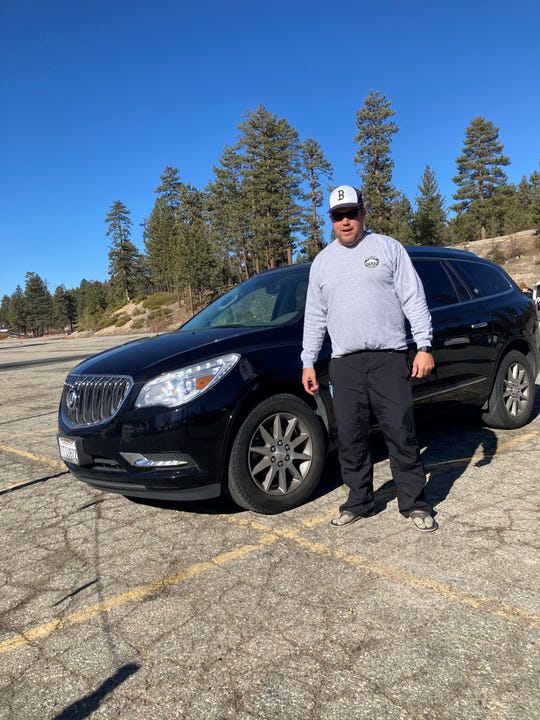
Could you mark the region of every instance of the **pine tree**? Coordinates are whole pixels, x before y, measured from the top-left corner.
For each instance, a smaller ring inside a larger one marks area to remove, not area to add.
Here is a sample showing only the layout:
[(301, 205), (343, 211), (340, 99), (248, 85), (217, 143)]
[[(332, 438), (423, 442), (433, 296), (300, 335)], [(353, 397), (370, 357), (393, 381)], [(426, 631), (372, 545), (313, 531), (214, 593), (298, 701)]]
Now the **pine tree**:
[(414, 242), (421, 245), (444, 245), (447, 241), (447, 221), (444, 203), (437, 184), (435, 174), (428, 164), (426, 165), (421, 184), (417, 186), (420, 193), (415, 199), (416, 203), (416, 211), (413, 222), (413, 234)]
[(210, 243), (208, 229), (204, 219), (204, 212), (205, 198), (204, 194), (191, 185), (184, 185), (181, 194), (181, 202), (178, 209), (177, 224), (178, 245), (176, 249), (176, 255), (173, 262), (178, 271), (177, 283), (180, 288), (188, 291), (192, 311), (202, 305), (204, 292), (216, 284), (217, 268), (215, 253)]
[(221, 284), (226, 285), (248, 279), (255, 271), (252, 249), (254, 235), (247, 200), (241, 189), (242, 177), (241, 170), (242, 160), (236, 148), (226, 146), (220, 159), (220, 165), (213, 167), (215, 177), (207, 189), (207, 204), (209, 223), (209, 238), (216, 253), (220, 271)]
[(477, 219), (472, 212), (467, 212), (455, 216), (449, 221), (448, 226), (449, 239), (448, 244), (453, 245), (459, 245), (472, 242), (478, 239), (478, 224)]
[(183, 185), (180, 178), (178, 169), (171, 166), (167, 166), (160, 178), (161, 182), (154, 191), (158, 196), (149, 218), (145, 221), (143, 234), (147, 257), (148, 268), (151, 281), (155, 288), (171, 292), (175, 286), (175, 278), (178, 274), (178, 269), (172, 266), (172, 258), (177, 255), (176, 250), (179, 241), (177, 233), (177, 219)]
[(109, 252), (109, 274), (113, 296), (119, 299), (123, 297), (129, 303), (144, 282), (144, 264), (140, 254), (130, 238), (131, 234), (130, 228), (132, 224), (129, 211), (121, 201), (115, 200), (111, 206), (110, 210), (105, 219), (108, 224), (106, 235), (112, 238), (112, 242)]
[(393, 162), (390, 149), (392, 135), (398, 131), (398, 126), (389, 120), (395, 113), (386, 97), (379, 91), (370, 91), (361, 109), (357, 111), (356, 118), (357, 134), (353, 139), (360, 145), (353, 162), (361, 166), (360, 175), (362, 182), (362, 190), (367, 213), (367, 225), (378, 232), (389, 233), (391, 228), (392, 203), (396, 196), (396, 191), (392, 184)]
[(254, 111), (248, 112), (239, 127), (242, 134), (237, 147), (242, 161), (242, 193), (245, 197), (254, 233), (253, 250), (256, 271), (292, 262), (295, 246), (294, 233), (298, 230), (301, 210), (297, 201), (301, 195), (300, 185), (302, 180), (299, 157), (300, 146), (297, 132), (283, 119), (278, 119), (261, 105)]
[(4, 328), (8, 327), (9, 323), (9, 308), (11, 300), (10, 295), (9, 297), (6, 293), (2, 298), (0, 305), (0, 327)]
[(62, 332), (68, 325), (71, 332), (77, 320), (77, 312), (76, 301), (74, 293), (67, 291), (63, 285), (59, 285), (56, 289), (52, 299), (52, 314), (53, 324), (57, 332)]
[(304, 253), (307, 260), (311, 261), (324, 246), (323, 231), (324, 224), (317, 211), (324, 203), (323, 191), (328, 189), (325, 182), (333, 179), (333, 168), (331, 164), (326, 158), (318, 142), (312, 138), (307, 138), (301, 146), (301, 158), (304, 177), (308, 187), (306, 198), (309, 204), (306, 217), (303, 224), (305, 236), (304, 247)]
[(508, 232), (514, 232), (522, 230), (531, 229), (535, 227), (535, 203), (540, 210), (540, 187), (539, 182), (540, 178), (540, 174), (536, 172), (536, 188), (535, 185), (535, 172), (528, 179), (525, 175), (515, 189), (517, 209), (517, 217), (513, 228)]
[[(486, 234), (491, 237), (512, 233), (530, 227), (528, 218), (529, 212), (528, 184), (525, 177), (518, 186), (509, 183), (494, 189), (493, 194), (485, 202), (486, 217)], [(478, 224), (475, 231), (478, 236)]]
[(458, 174), (452, 179), (459, 188), (453, 196), (457, 202), (450, 208), (460, 215), (466, 212), (473, 213), (480, 230), (482, 239), (487, 237), (489, 199), (493, 197), (496, 189), (507, 183), (507, 176), (502, 168), (510, 163), (510, 159), (502, 154), (503, 146), (498, 139), (498, 129), (489, 121), (482, 117), (475, 117), (467, 128), (462, 154), (456, 160)]
[(83, 279), (79, 287), (75, 292), (76, 303), (77, 307), (77, 314), (80, 329), (85, 329), (90, 330), (95, 329), (107, 306), (107, 293), (104, 283), (97, 281), (90, 281)]
[(391, 212), (389, 232), (394, 237), (404, 244), (408, 244), (412, 242), (413, 236), (413, 232), (412, 228), (414, 215), (411, 204), (407, 197), (402, 192), (397, 192), (391, 206)]
[(534, 171), (530, 177), (530, 190), (531, 196), (530, 207), (532, 226), (536, 229), (537, 235), (536, 245), (540, 248), (540, 171)]
[(20, 285), (17, 285), (16, 289), (10, 299), (8, 311), (8, 325), (10, 330), (19, 334), (26, 334), (27, 328), (27, 305), (24, 293)]
[(45, 283), (36, 273), (31, 272), (27, 272), (24, 296), (26, 309), (26, 324), (28, 329), (30, 329), (34, 336), (43, 335), (52, 328), (52, 299)]

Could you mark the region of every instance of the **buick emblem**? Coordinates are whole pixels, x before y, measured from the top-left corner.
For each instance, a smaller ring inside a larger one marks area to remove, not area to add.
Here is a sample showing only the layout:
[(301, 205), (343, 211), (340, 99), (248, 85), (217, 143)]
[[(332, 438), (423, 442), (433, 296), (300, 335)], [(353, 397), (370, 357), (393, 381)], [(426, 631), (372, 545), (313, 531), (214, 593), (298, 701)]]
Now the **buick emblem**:
[(75, 389), (71, 388), (68, 392), (66, 398), (66, 405), (69, 410), (73, 410), (76, 406), (78, 401), (78, 395)]

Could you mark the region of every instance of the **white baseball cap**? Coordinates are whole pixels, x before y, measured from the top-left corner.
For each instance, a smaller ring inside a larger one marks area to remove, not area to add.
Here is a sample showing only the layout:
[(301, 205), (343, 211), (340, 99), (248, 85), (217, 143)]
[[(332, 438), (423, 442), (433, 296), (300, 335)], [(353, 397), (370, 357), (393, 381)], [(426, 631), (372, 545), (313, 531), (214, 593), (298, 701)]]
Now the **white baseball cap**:
[(341, 208), (363, 208), (363, 199), (360, 191), (349, 185), (340, 185), (331, 192), (329, 202), (329, 212)]

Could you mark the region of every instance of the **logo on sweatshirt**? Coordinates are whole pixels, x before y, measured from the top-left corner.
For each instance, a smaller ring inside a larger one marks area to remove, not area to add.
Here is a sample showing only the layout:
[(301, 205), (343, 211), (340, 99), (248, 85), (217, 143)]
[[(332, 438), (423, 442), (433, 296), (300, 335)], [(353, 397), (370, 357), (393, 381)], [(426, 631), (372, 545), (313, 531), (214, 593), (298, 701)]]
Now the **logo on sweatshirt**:
[(369, 257), (364, 260), (364, 263), (365, 267), (370, 268), (374, 268), (378, 266), (379, 264), (379, 259), (375, 257)]

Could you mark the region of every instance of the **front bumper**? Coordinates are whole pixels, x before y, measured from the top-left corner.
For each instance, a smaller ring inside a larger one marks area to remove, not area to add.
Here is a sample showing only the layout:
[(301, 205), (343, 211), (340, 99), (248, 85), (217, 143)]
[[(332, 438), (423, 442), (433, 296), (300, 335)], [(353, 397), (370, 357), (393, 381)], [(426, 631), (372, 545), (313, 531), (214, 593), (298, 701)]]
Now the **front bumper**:
[[(62, 458), (75, 477), (97, 489), (135, 497), (171, 500), (199, 500), (217, 497), (221, 494), (231, 413), (229, 398), (222, 397), (219, 392), (212, 392), (202, 399), (180, 408), (168, 409), (161, 407), (140, 409), (128, 408), (109, 422), (89, 427), (68, 425), (60, 412), (59, 417), (58, 439), (65, 438)], [(71, 444), (73, 455), (65, 450)]]
[(216, 482), (216, 478), (207, 476), (193, 470), (164, 475), (158, 472), (141, 472), (134, 476), (117, 470), (109, 471), (103, 469), (99, 471), (96, 467), (86, 468), (66, 462), (66, 466), (77, 479), (98, 490), (115, 493), (130, 497), (137, 497), (150, 499), (180, 501), (204, 500), (219, 497), (222, 490), (220, 482)]

